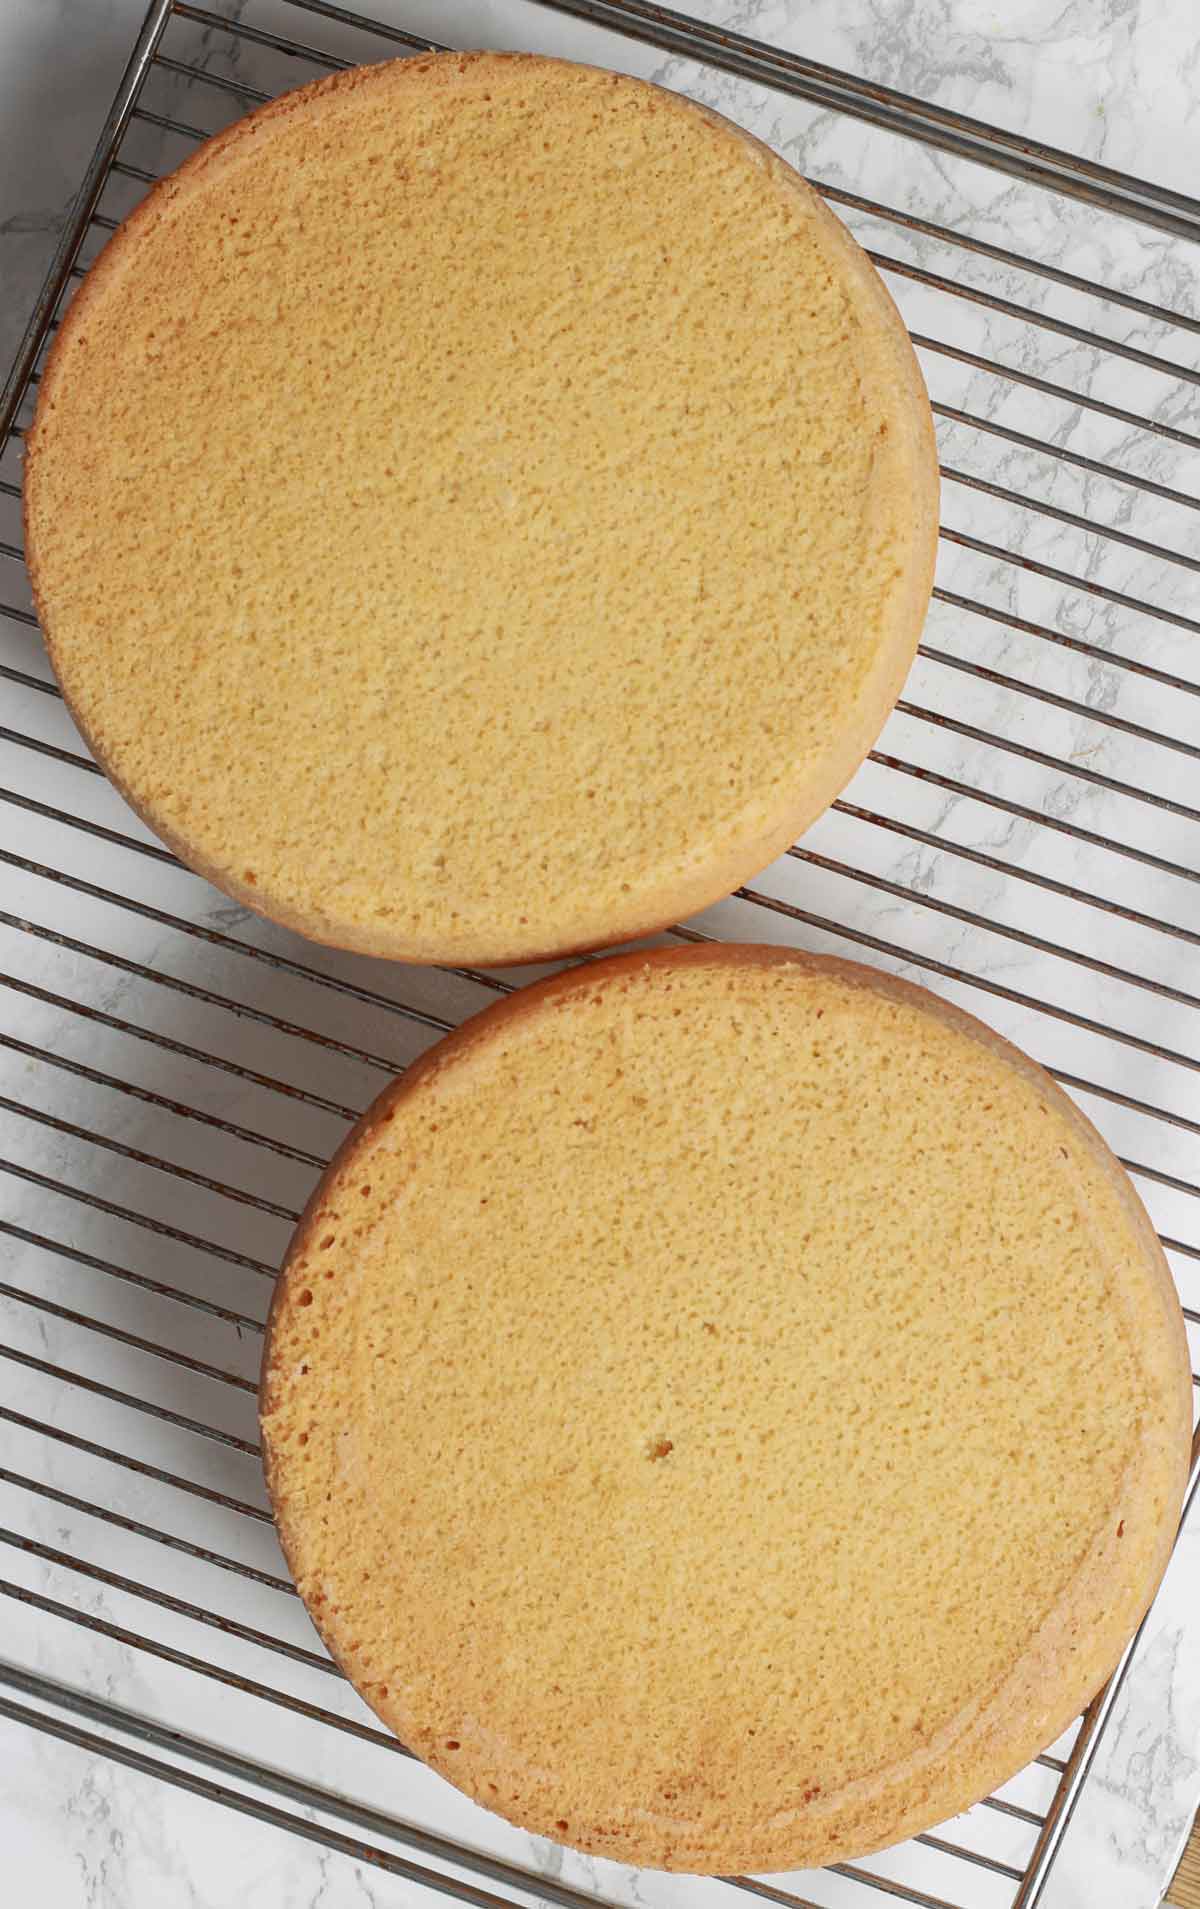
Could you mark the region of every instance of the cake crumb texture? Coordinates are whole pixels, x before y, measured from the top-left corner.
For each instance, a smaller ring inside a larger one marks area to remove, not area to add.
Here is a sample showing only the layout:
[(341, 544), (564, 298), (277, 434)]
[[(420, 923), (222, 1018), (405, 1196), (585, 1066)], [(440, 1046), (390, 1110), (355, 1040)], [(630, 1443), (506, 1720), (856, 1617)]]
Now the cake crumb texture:
[(793, 170), (725, 120), (658, 87), (590, 68), (525, 56), (445, 55), (356, 70), (283, 97), (202, 148), (147, 198), (102, 254), (69, 310), (47, 369), (27, 453), (26, 534), (37, 606), (69, 704), (108, 773), (171, 847), (246, 905), (329, 943), (410, 959), (509, 960), (633, 937), (714, 900), (781, 852), (842, 788), (876, 737), (913, 657), (931, 582), (938, 482), (929, 407), (911, 346), (881, 281), (839, 222)]
[(1131, 1185), (1094, 1130), (1041, 1070), (974, 1020), (919, 989), (867, 969), (776, 948), (698, 949), (623, 956), (571, 971), (494, 1007), (435, 1048), (371, 1108), (332, 1164), (302, 1219), (276, 1292), (260, 1402), (268, 1479), (284, 1546), (304, 1600), (332, 1651), (375, 1710), (415, 1752), (482, 1803), (535, 1832), (623, 1861), (710, 1873), (787, 1869), (865, 1853), (942, 1820), (1003, 1782), (1066, 1727), (1109, 1673), (1162, 1575), (1180, 1510), (1192, 1419), (1183, 1317), (1160, 1248)]

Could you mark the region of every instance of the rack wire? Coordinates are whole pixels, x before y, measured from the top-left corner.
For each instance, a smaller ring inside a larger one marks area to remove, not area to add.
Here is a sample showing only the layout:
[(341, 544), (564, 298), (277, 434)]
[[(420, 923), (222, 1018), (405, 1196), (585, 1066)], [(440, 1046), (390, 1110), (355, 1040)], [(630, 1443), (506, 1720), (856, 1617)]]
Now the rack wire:
[(0, 674), (5, 682), (0, 973), (5, 1276), (0, 1283), (6, 1636), (0, 1715), (401, 1877), (414, 1889), (496, 1909), (532, 1901), (690, 1909), (752, 1893), (789, 1909), (1036, 1909), (1136, 1646), (1079, 1726), (1012, 1783), (952, 1824), (883, 1856), (805, 1877), (700, 1881), (641, 1876), (535, 1845), (460, 1799), (373, 1722), (314, 1637), (281, 1565), (261, 1484), (252, 1395), (271, 1278), (304, 1197), (350, 1120), (428, 1042), (525, 976), (391, 967), (304, 945), (219, 898), (144, 831), (101, 777), (69, 721), (40, 647), (21, 560), (19, 447), (49, 340), (87, 263), (153, 180), (224, 123), (287, 87), (350, 63), (425, 49), (430, 18), (459, 45), (489, 38), (650, 73), (749, 124), (800, 163), (869, 249), (910, 322), (938, 419), (946, 514), (934, 606), (912, 677), (882, 740), (843, 799), (765, 876), (674, 935), (774, 939), (869, 956), (973, 1005), (1040, 1058), (1101, 1126), (1137, 1181), (1172, 1261), (1200, 1365), (1199, 1069), (1200, 807), (1195, 801), (1200, 475), (1200, 314), (1187, 308), (1182, 248), (1200, 237), (1200, 201), (644, 0), (512, 0), (507, 12), (400, 0), (375, 20), (327, 0), (244, 0), (226, 13), (185, 0), (152, 1), (0, 404)]

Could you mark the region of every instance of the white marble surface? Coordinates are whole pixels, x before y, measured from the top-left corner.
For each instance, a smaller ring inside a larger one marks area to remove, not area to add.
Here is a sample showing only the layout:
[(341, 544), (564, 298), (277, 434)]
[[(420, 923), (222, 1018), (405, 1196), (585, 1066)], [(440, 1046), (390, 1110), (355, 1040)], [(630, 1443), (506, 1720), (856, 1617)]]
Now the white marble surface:
[[(27, 1111), (0, 1117), (4, 1153), (43, 1181), (0, 1181), (8, 1220), (86, 1257), (6, 1237), (1, 1278), (46, 1303), (40, 1309), (0, 1296), (2, 1338), (27, 1353), (246, 1442), (269, 1268), (344, 1118), (432, 1037), (404, 1006), (460, 1017), (489, 997), (477, 984), (341, 958), (257, 923), (191, 876), (136, 851), (150, 839), (105, 783), (67, 761), (19, 746), (4, 749), (3, 784), (75, 821), (0, 805), (0, 845), (68, 877), (4, 868), (0, 906), (25, 927), (0, 925), (0, 969), (75, 1006), (0, 986), (0, 1031), (50, 1051), (60, 1066), (0, 1048), (2, 1091)], [(1200, 1180), (1197, 989), (1200, 819), (1123, 794), (1114, 781), (1196, 807), (1195, 759), (1118, 725), (1196, 740), (1199, 633), (1097, 595), (1113, 591), (1200, 621), (1194, 572), (953, 481), (943, 509), (949, 529), (1071, 574), (1070, 586), (958, 541), (943, 546), (939, 583), (995, 615), (938, 602), (905, 701), (849, 793), (855, 811), (830, 814), (754, 888), (806, 911), (803, 922), (745, 900), (711, 911), (712, 930), (860, 953), (939, 987), (1078, 1080), (1081, 1103), (1127, 1158), (1184, 1184)], [(727, 1885), (632, 1875), (520, 1837), (396, 1754), (131, 1647), (116, 1626), (355, 1722), (366, 1713), (335, 1678), (72, 1567), (112, 1572), (303, 1650), (315, 1641), (289, 1593), (15, 1485), (0, 1483), (0, 1522), (37, 1542), (40, 1555), (0, 1545), (0, 1576), (111, 1627), (106, 1635), (7, 1599), (0, 1602), (0, 1655), (133, 1712), (631, 1907), (696, 1909), (741, 1901)], [(1197, 51), (1190, 13), (1169, 0), (1019, 0), (995, 8), (969, 0), (691, 0), (695, 13), (1186, 189), (1193, 185)], [(246, 1902), (253, 1909), (344, 1909), (436, 1899), (422, 1889), (10, 1723), (0, 1722), (0, 1827), (10, 1899), (54, 1909), (137, 1909)], [(1195, 315), (1195, 249), (555, 16), (521, 0), (373, 0), (377, 14), (463, 44), (528, 45), (627, 66), (720, 105), (821, 179)], [(1200, 1781), (1200, 1540), (1194, 1529), (1179, 1552), (1045, 1899), (1045, 1909), (1153, 1909)], [(0, 359), (11, 351), (142, 12), (139, 0), (4, 0), (0, 8)], [(21, 1427), (5, 1426), (6, 1469), (267, 1574), (281, 1572), (254, 1455), (18, 1365), (0, 1364), (3, 1404), (241, 1502), (242, 1513)], [(893, 274), (890, 283), (915, 330), (1200, 439), (1195, 385)], [(922, 362), (938, 401), (1194, 496), (1200, 493), (1200, 444), (1179, 443), (926, 349)], [(943, 459), (959, 472), (1187, 554), (1198, 550), (1193, 508), (943, 420)], [(849, 221), (880, 252), (1190, 367), (1200, 362), (1198, 337), (855, 212)], [(868, 1865), (897, 1883), (972, 1909), (1010, 1909), (1006, 1876), (910, 1845)], [(176, 24), (170, 50), (272, 90), (312, 69)], [(1025, 1821), (979, 1807), (944, 1832), (967, 1848), (1020, 1867), (1035, 1835)], [(80, 747), (58, 701), (33, 687), (3, 683), (4, 723), (55, 749)], [(238, 109), (231, 95), (158, 74), (145, 97), (157, 109), (214, 129)], [(385, 50), (267, 0), (242, 0), (242, 17), (364, 58)], [(1185, 1242), (1200, 1238), (1196, 1197), (1143, 1173), (1138, 1183), (1162, 1232)], [(820, 1909), (869, 1909), (883, 1899), (848, 1877), (802, 1877), (785, 1885)], [(0, 616), (2, 660), (40, 681), (49, 675), (34, 629)], [(183, 141), (135, 124), (125, 156), (154, 170), (183, 157)], [(52, 1304), (219, 1370), (215, 1378), (46, 1310)], [(41, 1113), (204, 1178), (188, 1180), (29, 1117)], [(1006, 1788), (1010, 1802), (1041, 1812), (1055, 1780), (1035, 1767)], [(1171, 1254), (1186, 1302), (1200, 1306), (1200, 1263)], [(0, 600), (28, 605), (22, 571), (4, 562)], [(72, 1062), (161, 1098), (157, 1105), (69, 1070)], [(112, 1269), (226, 1309), (205, 1314)], [(19, 537), (14, 501), (0, 494), (0, 540)], [(119, 214), (138, 188), (115, 180), (104, 205)], [(46, 1187), (46, 1178), (110, 1202), (108, 1211)], [(1106, 662), (1106, 652), (1159, 670), (1157, 679)], [(1116, 1028), (1118, 1040), (1065, 1021), (1064, 1013)], [(128, 837), (128, 846), (86, 833), (79, 820)], [(1088, 893), (1120, 902), (1124, 918), (1090, 906)], [(20, 477), (13, 447), (0, 476)]]

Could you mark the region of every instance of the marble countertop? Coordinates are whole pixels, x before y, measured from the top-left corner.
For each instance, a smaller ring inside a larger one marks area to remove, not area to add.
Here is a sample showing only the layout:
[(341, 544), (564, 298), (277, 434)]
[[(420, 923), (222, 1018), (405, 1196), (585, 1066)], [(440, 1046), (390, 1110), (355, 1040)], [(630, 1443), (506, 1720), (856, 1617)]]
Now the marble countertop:
[[(325, 1155), (345, 1124), (327, 1111), (263, 1096), (260, 1079), (305, 1080), (298, 1028), (342, 1043), (322, 1057), (322, 1087), (335, 1103), (357, 1107), (429, 1038), (399, 1003), (460, 1017), (486, 999), (468, 984), (331, 955), (255, 921), (190, 876), (129, 852), (150, 839), (112, 791), (59, 756), (10, 752), (29, 798), (85, 818), (84, 836), (28, 809), (0, 811), (0, 841), (68, 875), (65, 885), (6, 870), (4, 908), (41, 937), (0, 929), (0, 958), (26, 989), (0, 1004), (15, 1036), (207, 1110), (206, 1128), (21, 1060), (4, 1092), (47, 1111), (60, 1127), (4, 1124), (21, 1167), (13, 1218), (70, 1244), (75, 1271), (6, 1239), (4, 1279), (104, 1320), (109, 1339), (83, 1339), (70, 1320), (0, 1301), (5, 1331), (26, 1353), (153, 1401), (148, 1419), (95, 1394), (60, 1426), (187, 1475), (209, 1496), (189, 1499), (6, 1427), (5, 1466), (55, 1483), (59, 1498), (27, 1500), (5, 1484), (0, 1516), (42, 1547), (0, 1562), (30, 1594), (81, 1608), (108, 1630), (82, 1630), (26, 1603), (4, 1603), (2, 1656), (166, 1727), (177, 1727), (637, 1909), (716, 1909), (721, 1886), (628, 1875), (500, 1828), (433, 1778), (312, 1721), (128, 1648), (121, 1626), (361, 1722), (353, 1695), (300, 1662), (313, 1634), (270, 1578), (281, 1570), (251, 1452), (260, 1291), (247, 1292), (246, 1270), (275, 1263), (288, 1229), (260, 1205), (222, 1206), (206, 1188), (154, 1178), (147, 1152), (294, 1208), (312, 1175), (274, 1154), (253, 1165), (236, 1133), (264, 1127)], [(910, 273), (892, 286), (911, 324), (959, 351), (923, 356), (942, 417), (950, 538), (938, 579), (952, 594), (992, 605), (987, 622), (942, 599), (900, 711), (850, 792), (858, 813), (826, 816), (804, 841), (813, 859), (779, 864), (758, 886), (830, 922), (800, 931), (733, 901), (712, 912), (717, 932), (783, 936), (844, 953), (843, 926), (887, 964), (940, 987), (1084, 1085), (1080, 1099), (1116, 1148), (1148, 1169), (1139, 1186), (1167, 1235), (1193, 1239), (1200, 1090), (1186, 1057), (1200, 1051), (1194, 948), (1200, 933), (1200, 820), (1190, 808), (1200, 591), (1189, 565), (1158, 562), (1145, 543), (1194, 552), (1200, 440), (1196, 385), (1165, 382), (1152, 360), (1200, 363), (1196, 336), (858, 216), (855, 229), (907, 265), (1038, 306), (1041, 329), (951, 298)], [(1193, 190), (1200, 52), (1189, 10), (1170, 0), (689, 0), (692, 13), (1185, 191)], [(439, 1901), (423, 1887), (0, 1717), (0, 1897), (51, 1909), (353, 1909)], [(695, 93), (748, 125), (816, 176), (1200, 319), (1189, 245), (949, 161), (802, 104), (588, 29), (522, 0), (372, 0), (375, 14), (462, 44), (530, 45), (616, 63)], [(1191, 1521), (1070, 1827), (1041, 1909), (1155, 1909), (1200, 1792), (1200, 1521)], [(11, 358), (143, 13), (142, 0), (6, 0), (0, 11), (0, 366)], [(968, 1871), (929, 1851), (875, 1860), (902, 1902), (946, 1896), (959, 1909), (1008, 1909), (1033, 1833), (1022, 1818), (973, 1810), (947, 1832), (988, 1860)], [(275, 1657), (101, 1578), (71, 1579), (75, 1556), (279, 1638), (294, 1656)], [(124, 1518), (223, 1554), (226, 1572), (89, 1522), (71, 1499), (104, 1493)], [(79, 745), (57, 702), (5, 685), (5, 720), (63, 752)], [(278, 86), (278, 63), (204, 33), (195, 55), (211, 74)], [(159, 76), (157, 106), (216, 129), (236, 101)], [(787, 1879), (820, 1909), (872, 1909), (885, 1898), (846, 1878)], [(2, 1369), (5, 1402), (51, 1418), (44, 1378), (29, 1366)], [(212, 0), (221, 10), (318, 38), (281, 0)], [(34, 630), (4, 623), (5, 659), (34, 677), (47, 675)], [(183, 155), (166, 135), (136, 126), (137, 162), (154, 170)], [(60, 1124), (101, 1127), (133, 1153), (93, 1159)], [(1004, 1792), (1017, 1809), (1047, 1807), (1054, 1779), (1034, 1770)], [(1026, 378), (1002, 389), (962, 353), (1007, 358)], [(1070, 455), (1049, 470), (1019, 446), (1020, 434), (1049, 437)], [(189, 1365), (155, 1363), (128, 1335), (186, 1347)], [(1074, 336), (1071, 324), (1123, 341), (1135, 354), (1113, 359)], [(211, 1313), (180, 1314), (149, 1280), (172, 1281)], [(1189, 1303), (1200, 1307), (1200, 1268), (1186, 1254), (1172, 1259)], [(92, 1015), (79, 1024), (28, 992), (57, 989)], [(77, 1283), (88, 1257), (143, 1284)], [(1091, 394), (1092, 407), (1050, 401), (1032, 379)], [(67, 1207), (45, 1179), (83, 1184), (93, 1204)], [(957, 406), (997, 428), (970, 437), (944, 413)], [(1136, 473), (1132, 492), (1096, 474), (1097, 461)], [(1142, 411), (1161, 427), (1145, 441), (1121, 419)], [(1001, 566), (989, 539), (1021, 551), (1023, 571)], [(217, 1423), (222, 1442), (198, 1444), (187, 1422)], [(1058, 516), (1021, 514), (1025, 494), (1042, 495)], [(0, 497), (0, 539), (17, 537), (14, 509)], [(215, 1259), (188, 1258), (193, 1236), (217, 1242)], [(108, 891), (141, 900), (133, 915), (99, 898)], [(128, 1226), (119, 1209), (150, 1215), (154, 1233)], [(1112, 526), (1114, 541), (1096, 540), (1079, 519)], [(1087, 1019), (1121, 1030), (1101, 1041)]]

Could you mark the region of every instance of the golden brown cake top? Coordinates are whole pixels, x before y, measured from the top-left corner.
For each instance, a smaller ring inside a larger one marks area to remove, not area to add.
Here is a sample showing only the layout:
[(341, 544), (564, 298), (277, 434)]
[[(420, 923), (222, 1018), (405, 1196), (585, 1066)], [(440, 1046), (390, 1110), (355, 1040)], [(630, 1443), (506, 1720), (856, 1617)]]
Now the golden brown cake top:
[(77, 719), (114, 780), (182, 856), (243, 901), (324, 941), (416, 959), (513, 959), (631, 936), (711, 901), (771, 859), (838, 793), (876, 736), (912, 657), (930, 586), (938, 482), (927, 401), (908, 339), (875, 271), (816, 194), (765, 148), (699, 106), (636, 80), (547, 59), (457, 54), (360, 69), (285, 97), (214, 140), (149, 196), (101, 257), (70, 309), (45, 377), (27, 458), (27, 547), (51, 655)]
[(483, 1803), (558, 1840), (632, 1862), (714, 1872), (788, 1868), (866, 1851), (944, 1818), (1004, 1780), (1063, 1729), (1110, 1671), (1164, 1567), (1181, 1499), (1192, 1405), (1179, 1301), (1143, 1209), (1096, 1133), (1042, 1072), (974, 1021), (919, 990), (864, 969), (776, 948), (627, 956), (560, 977), (476, 1019), (382, 1097), (339, 1155), (301, 1224), (277, 1297), (264, 1372), (263, 1435), (279, 1528), (300, 1589), (329, 1645), (369, 1701), (410, 1747)]

